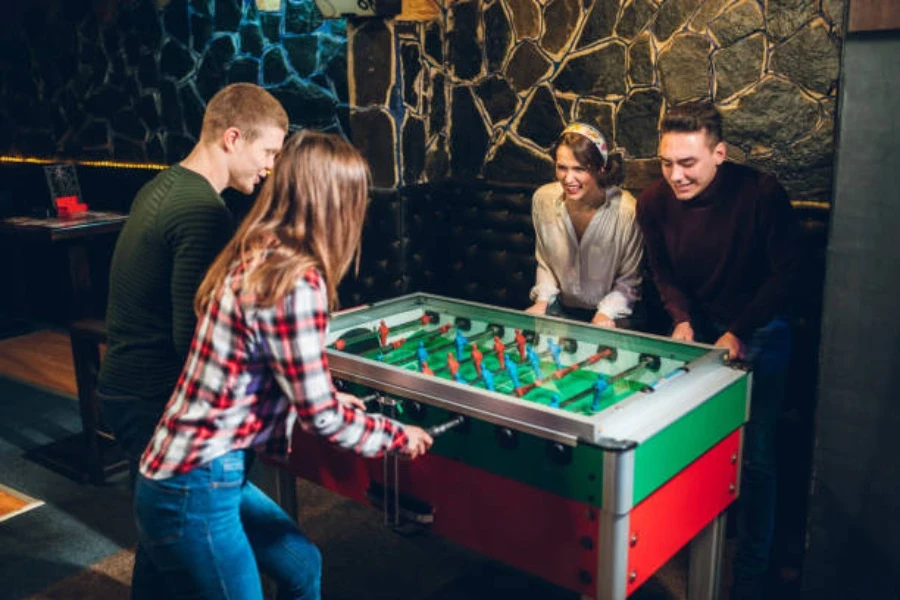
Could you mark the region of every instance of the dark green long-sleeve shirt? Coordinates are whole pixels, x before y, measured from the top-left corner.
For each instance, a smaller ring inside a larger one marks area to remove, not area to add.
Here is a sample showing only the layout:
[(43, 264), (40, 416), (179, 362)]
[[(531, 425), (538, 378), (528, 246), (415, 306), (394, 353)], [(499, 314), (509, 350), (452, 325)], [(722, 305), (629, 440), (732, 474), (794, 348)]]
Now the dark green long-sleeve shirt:
[(107, 311), (108, 345), (99, 376), (98, 389), (106, 395), (132, 395), (164, 405), (173, 390), (188, 352), (196, 322), (193, 310), (194, 295), (209, 266), (234, 232), (234, 219), (224, 202), (205, 177), (177, 165), (159, 174), (139, 191), (132, 205), (128, 221), (118, 238), (112, 260)]

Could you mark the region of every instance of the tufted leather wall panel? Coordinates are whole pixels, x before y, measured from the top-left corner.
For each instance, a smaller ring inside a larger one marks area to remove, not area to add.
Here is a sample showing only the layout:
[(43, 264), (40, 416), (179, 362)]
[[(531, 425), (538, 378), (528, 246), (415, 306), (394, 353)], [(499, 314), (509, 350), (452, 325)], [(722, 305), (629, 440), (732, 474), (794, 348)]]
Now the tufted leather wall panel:
[(533, 227), (531, 221), (531, 199), (535, 185), (493, 184), (481, 181), (436, 184), (404, 188), (401, 192), (407, 203), (407, 217), (411, 234), (408, 270), (411, 290), (424, 291), (505, 307), (522, 308), (529, 306), (528, 294), (533, 284), (535, 271)]

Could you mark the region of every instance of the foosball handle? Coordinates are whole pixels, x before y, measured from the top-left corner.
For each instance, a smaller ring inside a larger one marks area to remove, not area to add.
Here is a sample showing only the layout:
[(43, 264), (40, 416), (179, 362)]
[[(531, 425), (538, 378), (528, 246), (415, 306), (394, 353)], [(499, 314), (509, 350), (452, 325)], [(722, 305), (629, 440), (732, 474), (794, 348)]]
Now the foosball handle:
[(457, 426), (461, 425), (465, 422), (465, 418), (463, 415), (459, 415), (444, 423), (434, 426), (428, 429), (427, 432), (432, 438), (434, 438)]

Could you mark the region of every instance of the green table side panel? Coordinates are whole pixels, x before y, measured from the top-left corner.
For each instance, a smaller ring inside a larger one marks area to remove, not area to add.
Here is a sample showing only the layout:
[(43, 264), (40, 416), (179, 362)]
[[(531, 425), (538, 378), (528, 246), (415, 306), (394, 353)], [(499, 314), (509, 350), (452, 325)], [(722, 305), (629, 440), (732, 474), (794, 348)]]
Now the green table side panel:
[(719, 441), (744, 423), (749, 378), (745, 376), (736, 381), (637, 447), (635, 452), (634, 505), (641, 501)]
[[(498, 439), (498, 426), (482, 420), (469, 419), (466, 430), (459, 427), (447, 431), (436, 439), (431, 452), (568, 498), (598, 507), (602, 507), (603, 451), (596, 446), (580, 443), (573, 448), (521, 432), (515, 432), (515, 443), (513, 447), (505, 447)], [(443, 409), (427, 406), (424, 417), (412, 418), (409, 408), (397, 415), (398, 420), (426, 428), (449, 421), (454, 415)], [(561, 461), (560, 449), (567, 458)]]

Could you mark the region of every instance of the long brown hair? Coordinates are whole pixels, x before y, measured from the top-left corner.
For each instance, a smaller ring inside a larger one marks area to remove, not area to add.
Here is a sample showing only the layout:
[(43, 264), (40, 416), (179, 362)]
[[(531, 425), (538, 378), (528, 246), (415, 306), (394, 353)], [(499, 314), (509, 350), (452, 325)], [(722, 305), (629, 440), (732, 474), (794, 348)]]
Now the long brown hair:
[(287, 140), (271, 174), (266, 180), (255, 203), (234, 236), (214, 261), (201, 284), (195, 297), (194, 307), (198, 317), (202, 315), (237, 260), (244, 266), (242, 285), (243, 292), (251, 295), (259, 306), (271, 306), (283, 298), (309, 268), (317, 268), (324, 278), (330, 310), (337, 306), (336, 287), (353, 261), (358, 269), (362, 227), (367, 207), (369, 172), (365, 161), (353, 146), (337, 135), (304, 131)]

